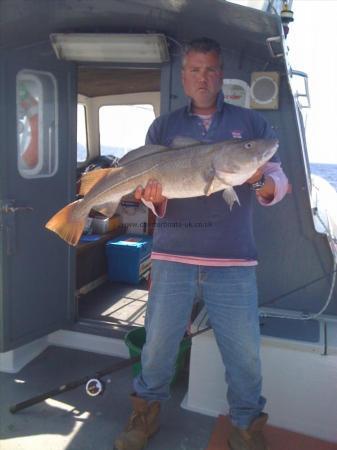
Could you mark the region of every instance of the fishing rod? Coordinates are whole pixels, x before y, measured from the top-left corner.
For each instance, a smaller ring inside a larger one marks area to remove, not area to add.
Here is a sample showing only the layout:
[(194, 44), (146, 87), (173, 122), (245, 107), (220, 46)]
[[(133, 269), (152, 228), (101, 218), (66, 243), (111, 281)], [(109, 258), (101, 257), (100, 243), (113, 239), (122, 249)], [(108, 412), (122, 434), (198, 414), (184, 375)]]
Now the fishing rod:
[[(85, 385), (85, 392), (91, 397), (95, 397), (104, 394), (104, 382), (100, 379), (104, 376), (118, 371), (124, 368), (131, 366), (140, 360), (142, 356), (138, 355), (125, 360), (119, 361), (108, 367), (92, 374), (64, 384), (49, 391), (38, 395), (32, 398), (10, 406), (9, 411), (13, 414), (21, 410), (39, 403), (47, 399), (52, 398), (63, 393), (74, 389), (82, 385)], [(196, 336), (208, 331), (212, 328), (208, 326), (194, 333), (190, 334), (183, 338), (182, 343), (191, 341)]]

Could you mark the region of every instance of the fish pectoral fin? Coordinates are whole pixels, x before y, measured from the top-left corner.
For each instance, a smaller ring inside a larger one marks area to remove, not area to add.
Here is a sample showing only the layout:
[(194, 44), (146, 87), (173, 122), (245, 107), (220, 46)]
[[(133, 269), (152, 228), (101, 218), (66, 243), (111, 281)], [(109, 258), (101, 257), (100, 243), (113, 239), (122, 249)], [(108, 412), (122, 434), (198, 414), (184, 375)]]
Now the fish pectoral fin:
[(79, 195), (86, 195), (93, 187), (96, 184), (110, 173), (117, 172), (121, 170), (121, 168), (107, 168), (103, 169), (99, 169), (88, 172), (83, 175), (80, 180), (80, 184)]
[(112, 217), (115, 213), (119, 205), (119, 201), (118, 203), (113, 202), (109, 202), (100, 205), (94, 206), (92, 209), (102, 214), (107, 217)]
[(206, 182), (206, 184), (204, 188), (204, 194), (207, 196), (211, 195), (214, 191), (214, 183), (216, 176), (216, 172), (213, 167), (211, 167), (204, 171), (203, 176), (203, 177)]
[(223, 195), (224, 200), (228, 203), (230, 210), (231, 210), (235, 202), (236, 202), (241, 206), (239, 199), (234, 189), (230, 186), (225, 188), (222, 195)]
[(214, 177), (213, 177), (209, 179), (209, 180), (205, 186), (204, 191), (205, 195), (207, 196), (211, 195), (214, 191)]

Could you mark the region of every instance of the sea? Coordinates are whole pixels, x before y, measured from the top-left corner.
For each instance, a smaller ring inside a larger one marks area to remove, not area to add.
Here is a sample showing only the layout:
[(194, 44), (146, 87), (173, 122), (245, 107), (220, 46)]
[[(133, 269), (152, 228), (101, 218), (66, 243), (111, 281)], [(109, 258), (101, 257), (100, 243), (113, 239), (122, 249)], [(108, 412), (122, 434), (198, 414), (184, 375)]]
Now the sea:
[(327, 180), (335, 189), (337, 192), (337, 164), (332, 164), (314, 163), (310, 163), (311, 172), (314, 174), (319, 176)]

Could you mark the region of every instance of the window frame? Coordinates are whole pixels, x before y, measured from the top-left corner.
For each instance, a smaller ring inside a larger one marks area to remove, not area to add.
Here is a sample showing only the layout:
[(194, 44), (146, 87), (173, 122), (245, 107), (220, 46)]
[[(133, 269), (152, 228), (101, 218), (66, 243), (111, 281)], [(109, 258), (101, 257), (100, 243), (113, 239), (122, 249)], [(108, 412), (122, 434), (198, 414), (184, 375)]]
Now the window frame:
[[(53, 73), (46, 71), (42, 71), (23, 68), (16, 73), (16, 118), (17, 126), (16, 141), (17, 163), (17, 169), (21, 177), (28, 179), (32, 179), (52, 177), (57, 173), (59, 165), (58, 130), (58, 90), (57, 81)], [(20, 148), (19, 131), (18, 127), (19, 117), (20, 88), (19, 83), (26, 80), (37, 82), (40, 95), (38, 106), (38, 132), (37, 147), (38, 162), (33, 168), (24, 168), (22, 160), (22, 151)], [(50, 103), (49, 94), (51, 94), (53, 101), (53, 109), (49, 111), (49, 122), (45, 122), (44, 120), (48, 115), (44, 113), (44, 108)], [(49, 92), (45, 92), (45, 85), (47, 82), (53, 89)], [(45, 147), (48, 147), (49, 154), (44, 153)], [(52, 156), (54, 160), (53, 166), (51, 166)], [(48, 146), (46, 144), (46, 139), (48, 139)], [(44, 167), (47, 166), (47, 171)]]
[[(87, 105), (85, 102), (78, 100), (77, 103), (77, 109), (79, 105), (80, 106), (83, 106), (84, 112), (84, 119), (85, 131), (86, 147), (85, 145), (86, 153), (86, 157), (85, 159), (80, 161), (81, 160), (76, 159), (77, 165), (78, 166), (85, 164), (88, 161), (89, 157), (89, 146), (88, 127), (88, 120)], [(78, 131), (78, 108), (77, 111), (77, 130), (75, 131)], [(78, 140), (77, 143), (78, 145)], [(78, 152), (77, 155), (78, 157)]]

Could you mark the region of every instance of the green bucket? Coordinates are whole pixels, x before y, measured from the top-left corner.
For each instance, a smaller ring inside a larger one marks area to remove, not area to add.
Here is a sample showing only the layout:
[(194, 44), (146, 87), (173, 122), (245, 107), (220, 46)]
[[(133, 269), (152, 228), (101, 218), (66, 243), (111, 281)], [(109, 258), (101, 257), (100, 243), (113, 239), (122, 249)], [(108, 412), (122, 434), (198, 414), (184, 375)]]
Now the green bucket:
[[(125, 342), (129, 349), (130, 357), (140, 356), (144, 344), (146, 339), (146, 332), (144, 327), (140, 327), (127, 333), (125, 337)], [(176, 382), (177, 377), (182, 369), (187, 355), (187, 353), (191, 346), (191, 341), (186, 339), (181, 342), (176, 362), (175, 369), (175, 373), (171, 382), (172, 383)], [(132, 371), (134, 376), (136, 376), (140, 373), (141, 369), (141, 362), (139, 361), (132, 366)]]

